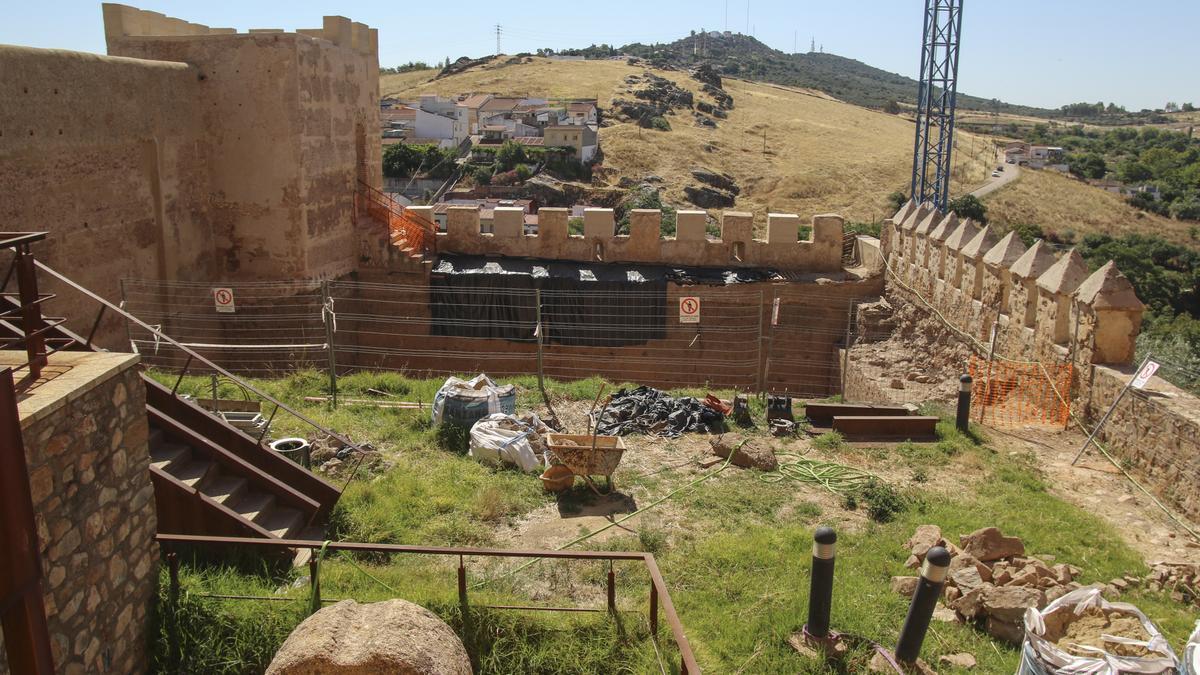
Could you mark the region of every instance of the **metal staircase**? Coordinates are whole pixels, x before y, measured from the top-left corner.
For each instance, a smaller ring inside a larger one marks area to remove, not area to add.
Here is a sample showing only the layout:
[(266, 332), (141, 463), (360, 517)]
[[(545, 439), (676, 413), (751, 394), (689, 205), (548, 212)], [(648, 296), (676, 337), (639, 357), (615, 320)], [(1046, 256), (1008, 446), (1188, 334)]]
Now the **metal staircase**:
[(360, 181), (356, 193), (356, 213), (368, 217), (376, 223), (387, 228), (391, 245), (410, 261), (419, 264), (432, 264), (432, 259), (436, 251), (436, 224), (414, 213), (394, 200), (391, 196), (365, 183)]

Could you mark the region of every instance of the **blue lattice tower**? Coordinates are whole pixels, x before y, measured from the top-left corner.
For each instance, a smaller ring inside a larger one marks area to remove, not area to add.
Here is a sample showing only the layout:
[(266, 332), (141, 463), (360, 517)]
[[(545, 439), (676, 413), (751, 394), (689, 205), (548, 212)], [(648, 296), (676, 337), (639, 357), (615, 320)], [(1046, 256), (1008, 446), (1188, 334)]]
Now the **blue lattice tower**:
[(948, 198), (955, 117), (957, 77), (963, 0), (926, 0), (925, 9), (911, 189), (910, 193), (917, 203), (931, 202), (941, 209), (945, 209)]

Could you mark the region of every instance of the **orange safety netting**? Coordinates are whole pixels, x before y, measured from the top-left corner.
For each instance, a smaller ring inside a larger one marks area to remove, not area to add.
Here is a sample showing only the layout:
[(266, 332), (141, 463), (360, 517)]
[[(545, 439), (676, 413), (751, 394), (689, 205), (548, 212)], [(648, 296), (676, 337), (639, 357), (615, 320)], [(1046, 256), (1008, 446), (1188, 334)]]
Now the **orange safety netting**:
[(1069, 409), (1070, 391), (1073, 369), (1071, 364), (1016, 363), (998, 360), (989, 363), (986, 359), (973, 355), (968, 366), (972, 380), (971, 420), (995, 426), (1027, 426), (1032, 425), (1065, 427), (1069, 418)]

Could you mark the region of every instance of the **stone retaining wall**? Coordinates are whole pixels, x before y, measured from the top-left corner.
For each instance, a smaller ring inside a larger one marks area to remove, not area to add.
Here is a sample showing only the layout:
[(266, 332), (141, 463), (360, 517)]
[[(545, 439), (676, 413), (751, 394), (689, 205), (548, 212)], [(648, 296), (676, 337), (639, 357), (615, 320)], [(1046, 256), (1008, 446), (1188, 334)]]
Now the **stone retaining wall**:
[[(55, 665), (60, 673), (135, 673), (148, 671), (146, 647), (150, 612), (157, 585), (158, 546), (154, 543), (156, 520), (152, 486), (147, 469), (149, 460), (144, 390), (133, 354), (66, 352), (52, 355), (46, 373), (54, 378), (38, 384), (18, 403), (42, 557), (44, 598)], [(0, 362), (22, 363), (25, 353), (0, 352)], [(0, 672), (8, 672), (7, 661), (0, 651)]]

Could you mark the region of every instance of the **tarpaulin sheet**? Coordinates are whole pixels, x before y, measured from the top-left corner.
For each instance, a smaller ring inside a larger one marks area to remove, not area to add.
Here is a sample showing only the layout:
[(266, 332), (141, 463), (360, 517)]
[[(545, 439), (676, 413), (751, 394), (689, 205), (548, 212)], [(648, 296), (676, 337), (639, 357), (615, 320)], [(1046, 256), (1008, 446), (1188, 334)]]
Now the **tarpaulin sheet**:
[(485, 337), (527, 341), (536, 339), (533, 333), (536, 322), (535, 289), (542, 289), (542, 315), (546, 341), (565, 345), (586, 346), (630, 346), (665, 337), (667, 269), (648, 266), (596, 265), (510, 259), (497, 260), (466, 256), (442, 256), (432, 273), (430, 295), (432, 324), (431, 333), (436, 336)]

